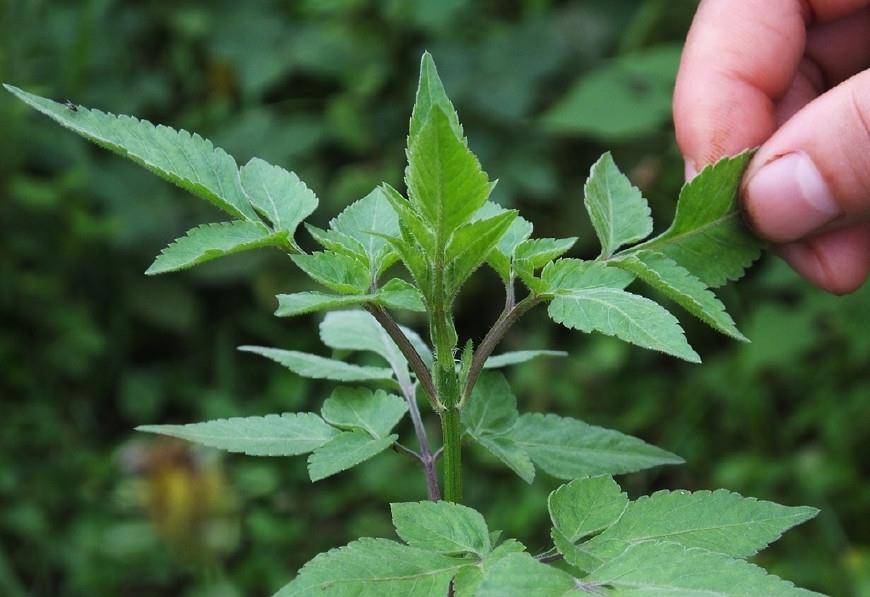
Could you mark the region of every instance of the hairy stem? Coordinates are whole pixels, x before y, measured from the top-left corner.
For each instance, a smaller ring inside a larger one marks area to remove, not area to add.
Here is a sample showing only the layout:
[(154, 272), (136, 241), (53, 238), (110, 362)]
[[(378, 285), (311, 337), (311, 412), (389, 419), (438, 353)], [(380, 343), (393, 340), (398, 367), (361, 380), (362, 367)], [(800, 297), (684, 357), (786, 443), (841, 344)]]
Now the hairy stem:
[(432, 453), (428, 437), (415, 396), (415, 386), (402, 387), (402, 391), (408, 405), (410, 415), (420, 448), (419, 458), (423, 466), (426, 479), (428, 498), (433, 501), (441, 500), (441, 493), (437, 475), (436, 466), (437, 454)]
[(375, 318), (393, 340), (407, 360), (419, 382), (423, 387), (433, 409), (437, 412), (443, 411), (443, 405), (439, 402), (437, 393), (430, 373), (419, 354), (390, 314), (380, 305), (369, 304), (365, 307)]
[(470, 395), (486, 361), (511, 327), (527, 312), (541, 302), (544, 298), (534, 295), (530, 295), (501, 314), (475, 351), (464, 390), (463, 389), (462, 406)]
[(444, 496), (447, 501), (459, 503), (462, 499), (461, 454), (461, 439), (460, 410), (454, 406), (448, 408), (441, 416), (443, 442), (444, 440), (444, 486), (445, 492)]

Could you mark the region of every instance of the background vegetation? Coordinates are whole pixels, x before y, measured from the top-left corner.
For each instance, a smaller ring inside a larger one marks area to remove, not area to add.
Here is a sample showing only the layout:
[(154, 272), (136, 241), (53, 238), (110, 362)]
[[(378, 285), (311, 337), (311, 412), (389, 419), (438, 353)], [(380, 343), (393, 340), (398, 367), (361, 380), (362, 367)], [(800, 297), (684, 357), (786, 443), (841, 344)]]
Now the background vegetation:
[[(320, 351), (314, 318), (273, 319), (274, 296), (305, 284), (278, 252), (241, 256), (190, 272), (148, 280), (141, 274), (162, 246), (204, 217), (208, 208), (147, 173), (60, 130), (7, 95), (0, 99), (0, 517), (0, 595), (258, 595), (277, 589), (312, 555), (357, 536), (390, 534), (387, 501), (422, 499), (423, 477), (402, 458), (389, 455), (312, 487), (300, 459), (254, 459), (193, 450), (189, 445), (134, 434), (134, 425), (317, 408), (329, 385), (302, 380), (262, 359), (234, 351), (242, 343)], [(593, 160), (608, 148), (650, 199), (658, 221), (668, 222), (683, 175), (669, 120), (669, 102), (678, 53), (695, 5), (689, 0), (470, 1), (466, 0), (310, 0), (287, 2), (82, 0), (78, 2), (24, 0), (2, 4), (0, 78), (35, 92), (198, 131), (244, 162), (254, 154), (294, 170), (321, 196), (319, 224), (382, 180), (400, 184), (404, 141), (420, 52), (431, 50), (483, 165), (498, 182), (496, 200), (522, 209), (543, 236), (580, 235), (583, 255), (596, 244), (581, 205), (581, 185)], [(631, 433), (684, 456), (689, 464), (626, 477), (630, 494), (666, 487), (730, 489), (779, 502), (820, 506), (822, 514), (765, 553), (763, 565), (800, 585), (839, 595), (870, 594), (870, 415), (870, 319), (870, 287), (842, 299), (812, 289), (769, 258), (723, 296), (752, 344), (741, 346), (683, 318), (706, 363), (695, 367), (598, 336), (570, 335), (531, 316), (508, 340), (508, 348), (560, 348), (572, 352), (568, 359), (533, 362), (515, 370), (512, 379), (523, 410), (549, 409)], [(542, 476), (530, 487), (482, 454), (470, 453), (466, 496), (492, 523), (536, 550), (547, 546), (544, 499), (557, 482)], [(495, 312), (497, 283), (483, 275), (464, 294), (459, 324), (479, 335)]]

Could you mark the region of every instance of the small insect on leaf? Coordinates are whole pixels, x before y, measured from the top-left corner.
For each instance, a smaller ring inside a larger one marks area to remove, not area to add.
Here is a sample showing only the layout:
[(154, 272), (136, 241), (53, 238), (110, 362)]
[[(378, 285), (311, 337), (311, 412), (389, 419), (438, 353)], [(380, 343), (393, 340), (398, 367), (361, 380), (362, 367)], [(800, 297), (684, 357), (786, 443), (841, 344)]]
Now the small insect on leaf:
[(77, 105), (67, 98), (64, 103), (64, 106), (68, 108), (70, 110), (74, 112), (78, 112), (78, 108)]

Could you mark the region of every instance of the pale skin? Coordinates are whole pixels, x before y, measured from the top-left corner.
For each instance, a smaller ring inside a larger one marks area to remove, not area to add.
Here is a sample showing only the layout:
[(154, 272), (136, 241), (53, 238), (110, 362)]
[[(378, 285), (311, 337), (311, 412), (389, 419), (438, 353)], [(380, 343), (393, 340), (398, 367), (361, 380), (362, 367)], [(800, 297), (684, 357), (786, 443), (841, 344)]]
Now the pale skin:
[(748, 223), (797, 272), (819, 288), (838, 294), (850, 293), (862, 285), (870, 272), (870, 19), (870, 0), (702, 0), (688, 35), (677, 80), (673, 107), (677, 141), (685, 160), (688, 178), (708, 163), (750, 147), (759, 147), (744, 177), (741, 194)]

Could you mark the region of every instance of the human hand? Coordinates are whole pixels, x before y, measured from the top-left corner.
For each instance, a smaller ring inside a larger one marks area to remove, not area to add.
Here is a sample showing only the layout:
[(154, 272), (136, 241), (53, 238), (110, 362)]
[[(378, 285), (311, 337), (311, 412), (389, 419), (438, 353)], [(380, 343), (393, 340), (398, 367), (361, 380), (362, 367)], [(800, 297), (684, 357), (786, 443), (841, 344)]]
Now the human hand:
[(708, 163), (750, 147), (760, 146), (743, 179), (742, 200), (748, 220), (759, 236), (772, 242), (791, 267), (817, 286), (834, 293), (849, 293), (862, 285), (870, 271), (870, 69), (870, 0), (702, 0), (687, 38), (675, 89), (674, 114), (677, 141), (686, 161), (687, 178)]

